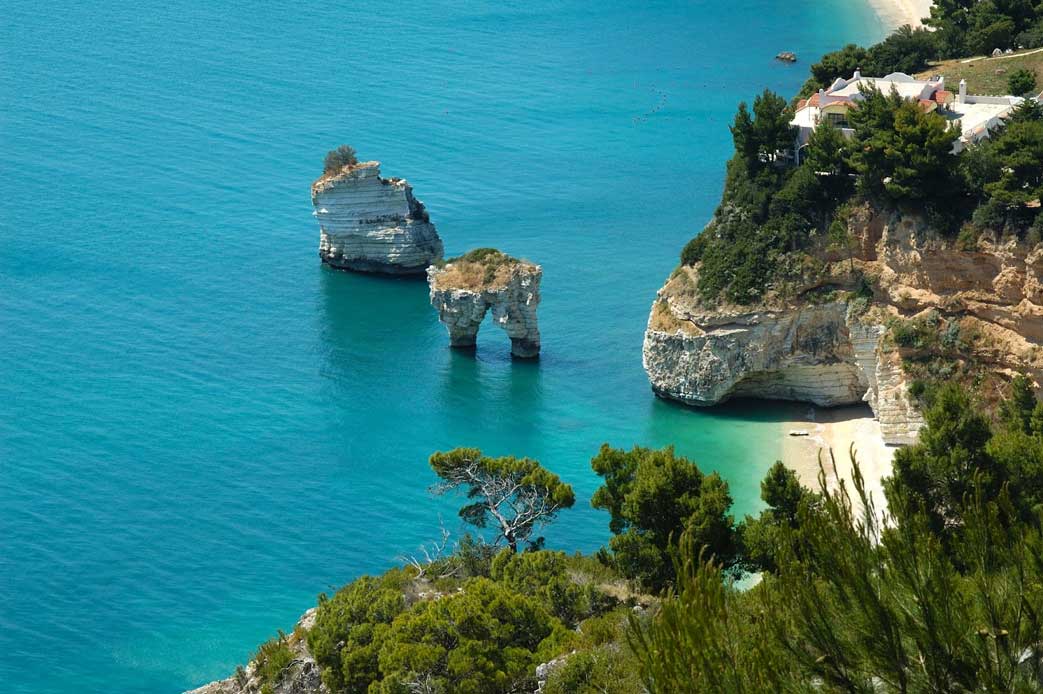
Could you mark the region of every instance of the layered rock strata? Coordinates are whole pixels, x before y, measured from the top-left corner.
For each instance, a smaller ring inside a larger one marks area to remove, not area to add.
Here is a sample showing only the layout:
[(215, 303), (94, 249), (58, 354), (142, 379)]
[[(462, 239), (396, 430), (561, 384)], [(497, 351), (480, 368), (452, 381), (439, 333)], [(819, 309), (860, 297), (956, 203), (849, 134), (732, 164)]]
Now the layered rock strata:
[(537, 319), (542, 271), (540, 266), (499, 254), (479, 260), (470, 259), (466, 256), (428, 269), (431, 305), (438, 311), (440, 320), (447, 327), (451, 346), (458, 348), (473, 348), (482, 322), (490, 308), (494, 322), (505, 330), (511, 341), (511, 354), (518, 358), (536, 358), (540, 351), (540, 336)]
[(422, 275), (428, 266), (442, 258), (443, 244), (422, 203), (414, 197), (410, 186), (405, 179), (380, 177), (380, 162), (372, 161), (344, 167), (338, 174), (321, 176), (312, 186), (312, 201), (320, 227), (320, 259), (333, 267), (355, 271), (402, 275)]
[[(878, 419), (887, 444), (913, 443), (924, 421), (909, 390), (912, 378), (904, 366), (917, 350), (896, 345), (892, 332), (894, 324), (929, 317), (937, 323), (956, 326), (969, 356), (981, 369), (994, 373), (1026, 372), (1038, 381), (1043, 375), (1043, 245), (1031, 248), (1014, 240), (980, 239), (975, 250), (961, 250), (935, 233), (921, 216), (878, 212), (867, 207), (853, 213), (848, 228), (861, 247), (854, 258), (823, 258), (825, 269), (784, 300), (776, 297), (755, 306), (710, 305), (698, 298), (698, 267), (680, 267), (656, 295), (645, 336), (642, 360), (654, 391), (660, 396), (694, 405), (712, 405), (737, 396), (806, 401), (823, 407), (867, 402)], [(862, 276), (872, 284), (873, 298), (855, 299), (851, 291)]]
[[(308, 648), (304, 635), (315, 623), (316, 608), (310, 608), (301, 618), (292, 634), (287, 637), (290, 648), (294, 655), (294, 660), (285, 668), (276, 682), (270, 685), (270, 694), (329, 694), (328, 688), (322, 683), (320, 669)], [(263, 683), (258, 675), (256, 662), (251, 661), (248, 665), (229, 678), (211, 683), (185, 693), (186, 694), (261, 694)]]

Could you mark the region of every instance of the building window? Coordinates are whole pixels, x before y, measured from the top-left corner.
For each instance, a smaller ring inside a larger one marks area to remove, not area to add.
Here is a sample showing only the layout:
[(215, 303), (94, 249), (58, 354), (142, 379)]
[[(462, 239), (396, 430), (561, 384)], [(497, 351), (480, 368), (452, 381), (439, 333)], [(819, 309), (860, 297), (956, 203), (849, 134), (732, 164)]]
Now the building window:
[(828, 122), (835, 127), (840, 128), (848, 128), (848, 121), (845, 114), (837, 113), (829, 113), (826, 114)]

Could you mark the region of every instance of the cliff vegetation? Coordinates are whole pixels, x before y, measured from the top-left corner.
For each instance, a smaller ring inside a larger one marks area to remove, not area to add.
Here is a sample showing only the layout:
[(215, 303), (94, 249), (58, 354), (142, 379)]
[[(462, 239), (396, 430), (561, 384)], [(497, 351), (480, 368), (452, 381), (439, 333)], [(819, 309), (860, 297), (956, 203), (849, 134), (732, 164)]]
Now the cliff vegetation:
[[(209, 694), (248, 692), (552, 692), (634, 694), (638, 693), (812, 691), (828, 692), (1037, 691), (1043, 684), (1043, 409), (1026, 379), (1019, 378), (1000, 404), (1000, 418), (991, 421), (976, 398), (953, 383), (939, 390), (928, 409), (920, 443), (897, 451), (893, 475), (884, 482), (887, 511), (866, 494), (855, 465), (854, 488), (802, 488), (794, 473), (777, 462), (760, 485), (765, 508), (757, 517), (734, 518), (727, 483), (670, 450), (601, 448), (591, 465), (604, 482), (591, 502), (609, 511), (610, 544), (592, 557), (543, 549), (538, 538), (514, 551), (495, 527), (489, 535), (469, 504), (460, 516), (478, 528), (445, 553), (445, 537), (422, 556), (380, 576), (359, 578), (319, 602), (291, 635), (278, 634), (234, 677), (200, 690)], [(524, 467), (549, 489), (565, 484), (531, 460)], [(474, 457), (467, 448), (432, 457), (436, 472), (450, 459)], [(751, 571), (762, 578), (750, 589), (733, 581)], [(505, 482), (513, 479), (514, 464), (505, 464)]]
[(477, 248), (457, 257), (447, 259), (435, 265), (438, 269), (436, 289), (465, 289), (471, 291), (480, 291), (505, 287), (516, 269), (532, 269), (536, 267), (533, 263), (515, 258), (494, 248)]
[(721, 203), (708, 226), (682, 249), (681, 263), (661, 289), (650, 313), (642, 359), (654, 390), (662, 396), (704, 406), (738, 395), (808, 401), (823, 406), (869, 402), (889, 443), (912, 443), (923, 420), (919, 413), (931, 389), (953, 378), (978, 389), (993, 403), (1014, 372), (1029, 372), (1036, 381), (1043, 375), (1039, 342), (1043, 335), (1043, 214), (1043, 106), (1029, 99), (990, 138), (953, 154), (957, 132), (940, 116), (892, 94), (866, 93), (858, 108), (849, 110), (850, 138), (825, 121), (815, 129), (796, 166), (782, 147), (792, 141), (789, 104), (768, 90), (756, 98), (751, 109), (741, 104), (731, 128), (736, 152), (729, 162)]
[(947, 128), (944, 119), (894, 95), (871, 93), (849, 116), (855, 136), (850, 141), (826, 121), (814, 131), (799, 166), (789, 166), (775, 154), (792, 141), (789, 107), (782, 98), (767, 91), (755, 99), (752, 114), (741, 104), (732, 129), (736, 152), (728, 165), (722, 202), (709, 226), (682, 249), (681, 264), (699, 268), (696, 290), (703, 300), (747, 304), (792, 294), (836, 255), (854, 255), (858, 247), (848, 225), (852, 210), (865, 204), (880, 210), (908, 211), (924, 216), (941, 236), (960, 240), (971, 246), (980, 234), (990, 230), (1034, 245), (1043, 235), (1039, 202), (1043, 181), (1043, 108), (1031, 100), (1019, 108), (1001, 133), (954, 156), (950, 150), (959, 133)]

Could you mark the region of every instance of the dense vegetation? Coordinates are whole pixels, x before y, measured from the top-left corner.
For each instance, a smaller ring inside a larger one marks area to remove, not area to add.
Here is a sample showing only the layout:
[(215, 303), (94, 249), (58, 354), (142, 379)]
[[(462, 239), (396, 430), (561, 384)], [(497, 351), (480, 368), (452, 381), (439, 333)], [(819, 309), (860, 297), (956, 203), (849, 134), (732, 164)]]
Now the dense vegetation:
[(1005, 406), (1001, 425), (992, 424), (972, 398), (952, 384), (940, 391), (926, 414), (928, 425), (919, 444), (899, 451), (886, 490), (888, 510), (879, 517), (858, 476), (853, 487), (813, 493), (775, 482), (783, 492), (760, 519), (772, 532), (770, 564), (758, 586), (743, 592), (724, 582), (718, 562), (709, 561), (689, 535), (685, 537), (677, 564), (677, 586), (651, 622), (633, 621), (631, 636), (646, 687), (652, 692), (1036, 692), (1043, 686), (1043, 438), (1032, 419), (1043, 412), (1021, 380)]
[[(271, 691), (294, 661), (290, 643), (304, 638), (331, 692), (407, 693), (464, 692), (504, 694), (535, 689), (537, 666), (545, 662), (544, 693), (807, 692), (1031, 692), (1043, 688), (1043, 404), (1037, 403), (1028, 380), (1018, 376), (994, 418), (968, 393), (951, 383), (931, 393), (920, 443), (897, 451), (892, 476), (884, 481), (886, 510), (866, 493), (855, 464), (854, 487), (805, 489), (782, 463), (774, 464), (761, 484), (764, 511), (736, 522), (726, 482), (670, 450), (601, 448), (591, 465), (604, 481), (591, 503), (610, 512), (610, 546), (591, 558), (531, 547), (517, 551), (466, 535), (448, 555), (437, 554), (377, 577), (362, 577), (320, 600), (313, 629), (278, 636), (260, 648), (255, 661), (264, 691)], [(746, 572), (760, 572), (761, 581), (743, 589), (732, 580)], [(432, 467), (444, 466), (443, 454), (435, 454)]]
[[(743, 304), (754, 303), (769, 293), (785, 293), (821, 266), (821, 251), (828, 247), (850, 247), (846, 215), (854, 205), (866, 202), (877, 207), (908, 208), (925, 213), (940, 231), (955, 234), (965, 223), (964, 237), (973, 238), (985, 228), (1002, 233), (1040, 236), (1043, 226), (1036, 201), (1043, 190), (1043, 115), (1036, 104), (1027, 104), (1008, 126), (984, 143), (950, 155), (958, 135), (939, 114), (927, 114), (893, 94), (870, 93), (848, 116), (855, 138), (848, 140), (827, 122), (821, 124), (802, 153), (799, 167), (789, 157), (795, 137), (790, 104), (767, 90), (754, 100), (752, 109), (741, 103), (731, 129), (736, 152), (729, 162), (722, 201), (710, 225), (682, 249), (682, 265), (701, 263), (697, 289), (703, 300), (724, 300)], [(945, 0), (935, 3), (927, 23), (931, 30), (902, 27), (877, 45), (865, 48), (852, 44), (828, 54), (814, 65), (800, 95), (806, 97), (859, 69), (866, 75), (882, 76), (895, 71), (913, 73), (926, 69), (930, 60), (990, 52), (995, 48), (1043, 46), (1043, 6), (1024, 0)], [(1033, 73), (1017, 70), (1010, 75), (1010, 88), (1020, 94), (1035, 89)]]
[(1035, 48), (1043, 46), (1043, 8), (1032, 0), (935, 0), (930, 15), (924, 22), (934, 30), (932, 39), (939, 57), (944, 58), (987, 54), (996, 49), (1021, 48)]
[(816, 261), (816, 250), (849, 243), (845, 214), (858, 201), (886, 208), (910, 208), (926, 214), (940, 232), (954, 235), (967, 223), (966, 236), (986, 229), (1038, 240), (1043, 227), (1037, 201), (1043, 193), (1043, 111), (1035, 101), (1026, 101), (994, 137), (955, 155), (950, 152), (958, 135), (940, 115), (925, 112), (896, 95), (870, 91), (849, 117), (853, 138), (846, 138), (825, 120), (812, 135), (797, 167), (779, 156), (782, 143), (793, 141), (790, 106), (769, 91), (755, 98), (752, 112), (742, 103), (731, 128), (736, 152), (728, 164), (723, 199), (711, 224), (683, 248), (680, 261), (685, 265), (700, 263), (698, 291), (705, 300), (725, 300), (741, 304), (756, 302), (769, 292), (785, 292), (788, 283), (800, 284)]
[(603, 560), (622, 574), (653, 590), (661, 589), (673, 581), (673, 567), (669, 555), (671, 544), (681, 530), (686, 530), (700, 546), (706, 546), (722, 562), (729, 566), (736, 564), (737, 549), (733, 517), (728, 514), (732, 501), (726, 482), (716, 473), (705, 475), (688, 459), (676, 456), (672, 448), (658, 450), (636, 447), (629, 451), (617, 450), (604, 445), (592, 462), (592, 467), (605, 481), (592, 498), (592, 505), (610, 512), (611, 554), (602, 551)]
[(1008, 89), (1011, 94), (1016, 95), (1034, 95), (1037, 89), (1037, 81), (1034, 73), (1026, 69), (1023, 68), (1013, 71), (1008, 78)]

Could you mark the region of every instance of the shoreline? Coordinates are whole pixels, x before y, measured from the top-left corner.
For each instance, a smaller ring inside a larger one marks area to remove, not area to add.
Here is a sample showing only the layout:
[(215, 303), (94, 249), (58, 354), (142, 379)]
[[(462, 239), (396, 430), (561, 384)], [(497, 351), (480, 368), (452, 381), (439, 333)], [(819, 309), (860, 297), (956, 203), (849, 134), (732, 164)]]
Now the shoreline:
[[(780, 425), (779, 458), (786, 467), (795, 471), (802, 485), (813, 490), (820, 489), (819, 472), (824, 472), (827, 489), (836, 490), (842, 481), (853, 496), (851, 450), (855, 452), (866, 488), (879, 512), (887, 508), (881, 481), (891, 474), (895, 448), (884, 443), (879, 424), (868, 405), (822, 408), (810, 405), (794, 405)], [(934, 0), (866, 0), (889, 33), (905, 25), (915, 28), (923, 26), (922, 19), (928, 16)], [(809, 436), (789, 436), (792, 430), (806, 430)]]
[(915, 28), (922, 26), (922, 18), (928, 16), (934, 0), (867, 0), (870, 6), (880, 19), (889, 32), (907, 24)]
[[(789, 417), (781, 422), (780, 458), (786, 467), (795, 471), (802, 485), (814, 490), (819, 490), (819, 460), (821, 455), (828, 490), (837, 490), (842, 479), (850, 494), (855, 494), (852, 482), (852, 466), (849, 451), (854, 447), (866, 488), (879, 512), (885, 508), (882, 480), (891, 474), (893, 454), (896, 449), (885, 444), (878, 423), (869, 407), (865, 405), (824, 408), (807, 405), (801, 410), (795, 409)], [(805, 430), (809, 436), (789, 436), (791, 430)], [(833, 453), (833, 460), (828, 456), (831, 449)]]

